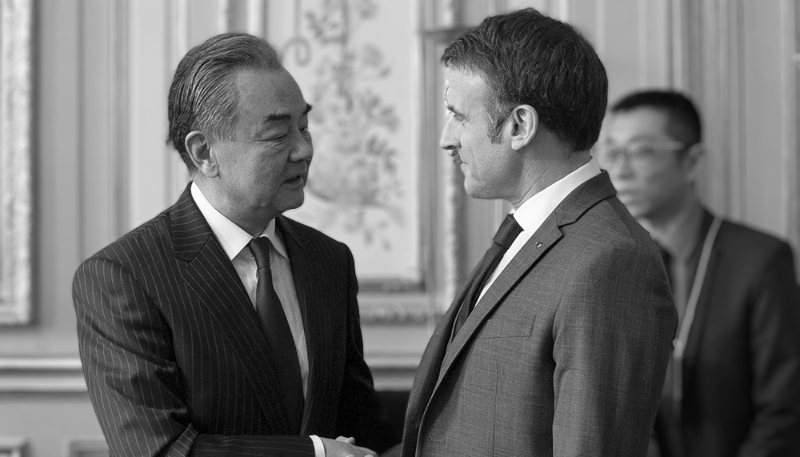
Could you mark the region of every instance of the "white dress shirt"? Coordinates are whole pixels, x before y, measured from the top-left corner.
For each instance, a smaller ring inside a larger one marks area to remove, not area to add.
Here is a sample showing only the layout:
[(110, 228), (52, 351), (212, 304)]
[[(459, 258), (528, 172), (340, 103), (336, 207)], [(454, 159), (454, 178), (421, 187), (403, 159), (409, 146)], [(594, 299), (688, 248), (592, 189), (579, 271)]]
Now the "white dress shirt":
[(569, 174), (528, 199), (514, 211), (512, 211), (517, 222), (523, 230), (515, 239), (504, 255), (484, 287), (477, 301), (476, 305), (500, 274), (561, 202), (574, 190), (588, 180), (601, 173), (600, 169), (595, 159), (591, 158), (588, 162)]
[[(296, 349), (301, 372), (303, 393), (307, 402), (309, 361), (302, 317), (292, 274), (290, 261), (280, 234), (275, 229), (275, 221), (273, 218), (259, 236), (265, 236), (271, 241), (270, 264), (275, 292), (280, 300), (289, 325)], [(210, 204), (196, 184), (191, 184), (191, 195), (237, 272), (245, 288), (254, 307), (256, 306), (257, 274), (257, 265), (248, 245), (253, 238), (247, 232), (223, 215)], [(324, 457), (324, 447), (319, 437), (311, 435), (317, 457)]]

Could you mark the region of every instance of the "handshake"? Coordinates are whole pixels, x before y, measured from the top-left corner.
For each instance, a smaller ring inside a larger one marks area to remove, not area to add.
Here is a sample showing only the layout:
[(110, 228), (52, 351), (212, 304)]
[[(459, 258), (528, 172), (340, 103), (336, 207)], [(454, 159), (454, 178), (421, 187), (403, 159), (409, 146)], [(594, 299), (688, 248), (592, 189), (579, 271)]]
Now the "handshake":
[(334, 440), (326, 438), (319, 438), (322, 440), (325, 450), (325, 457), (377, 457), (378, 454), (366, 448), (355, 446), (355, 439), (351, 437), (349, 438), (340, 436)]

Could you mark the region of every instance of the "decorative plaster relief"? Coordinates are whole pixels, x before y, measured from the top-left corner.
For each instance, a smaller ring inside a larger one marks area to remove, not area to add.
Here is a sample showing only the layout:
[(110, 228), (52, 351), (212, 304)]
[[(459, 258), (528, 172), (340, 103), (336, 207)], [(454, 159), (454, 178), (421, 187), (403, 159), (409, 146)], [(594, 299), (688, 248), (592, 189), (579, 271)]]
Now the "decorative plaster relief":
[(0, 115), (0, 325), (22, 325), (31, 322), (31, 243), (32, 221), (31, 160), (32, 92), (32, 35), (32, 0), (1, 0), (0, 5)]

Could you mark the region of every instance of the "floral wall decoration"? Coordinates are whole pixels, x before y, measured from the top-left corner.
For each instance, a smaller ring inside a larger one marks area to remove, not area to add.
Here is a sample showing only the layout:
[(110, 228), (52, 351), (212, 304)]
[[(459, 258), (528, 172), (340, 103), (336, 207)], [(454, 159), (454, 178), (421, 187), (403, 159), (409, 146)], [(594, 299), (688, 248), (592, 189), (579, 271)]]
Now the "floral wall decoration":
[(286, 12), (295, 19), (289, 35), (278, 48), (283, 63), (298, 81), (306, 99), (313, 107), (308, 120), (315, 150), (306, 188), (306, 201), (302, 207), (286, 214), (348, 244), (354, 253), (361, 288), (394, 289), (419, 288), (422, 280), (418, 175), (418, 141), (415, 127), (416, 91), (414, 9), (406, 2), (379, 2), (372, 0), (295, 1), (294, 11)]

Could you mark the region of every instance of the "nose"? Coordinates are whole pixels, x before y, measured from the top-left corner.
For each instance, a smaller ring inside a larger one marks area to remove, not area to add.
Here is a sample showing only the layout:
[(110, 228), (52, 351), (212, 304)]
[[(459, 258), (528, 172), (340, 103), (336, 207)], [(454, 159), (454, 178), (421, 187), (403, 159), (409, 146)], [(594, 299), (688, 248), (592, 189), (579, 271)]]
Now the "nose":
[(453, 117), (448, 117), (442, 132), (440, 140), (440, 147), (450, 152), (457, 152), (460, 147), (460, 141), (457, 133), (457, 129), (452, 118)]
[(292, 150), (289, 157), (289, 160), (294, 162), (303, 161), (310, 161), (313, 156), (313, 146), (310, 132), (308, 130), (302, 131), (298, 129), (295, 133), (293, 140), (294, 142)]
[(603, 168), (609, 173), (609, 177), (614, 181), (625, 180), (633, 178), (635, 173), (631, 164), (631, 158), (626, 154), (622, 154), (614, 160), (606, 161)]

